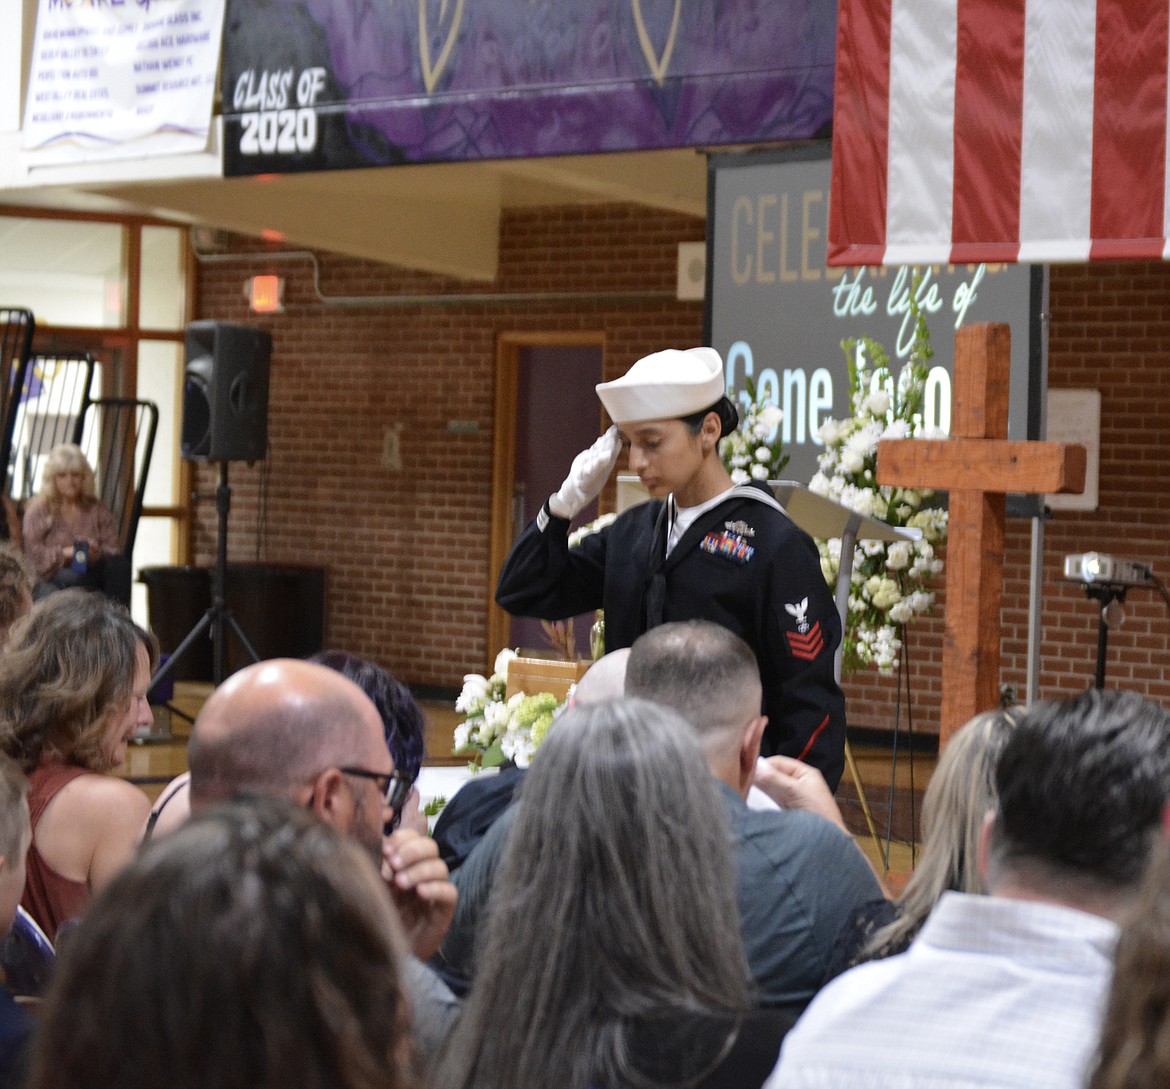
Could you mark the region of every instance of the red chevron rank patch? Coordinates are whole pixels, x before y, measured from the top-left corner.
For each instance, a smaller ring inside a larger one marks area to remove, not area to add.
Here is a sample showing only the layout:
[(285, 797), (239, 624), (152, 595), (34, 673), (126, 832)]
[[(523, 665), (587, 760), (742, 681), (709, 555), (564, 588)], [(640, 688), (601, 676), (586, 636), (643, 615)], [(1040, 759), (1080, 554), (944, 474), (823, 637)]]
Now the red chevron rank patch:
[(825, 645), (819, 621), (816, 621), (806, 633), (787, 632), (786, 635), (791, 653), (794, 657), (807, 661), (812, 661), (817, 657)]

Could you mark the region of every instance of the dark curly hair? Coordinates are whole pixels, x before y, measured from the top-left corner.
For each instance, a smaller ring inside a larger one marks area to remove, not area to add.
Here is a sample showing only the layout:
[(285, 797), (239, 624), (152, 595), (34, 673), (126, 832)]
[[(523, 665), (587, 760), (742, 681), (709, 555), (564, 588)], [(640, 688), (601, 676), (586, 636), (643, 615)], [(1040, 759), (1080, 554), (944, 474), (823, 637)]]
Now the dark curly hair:
[(412, 784), (417, 777), (424, 757), (425, 719), (409, 689), (376, 663), (347, 652), (339, 651), (323, 651), (312, 656), (309, 660), (335, 670), (358, 685), (373, 702), (383, 722), (385, 739), (396, 768), (408, 777)]

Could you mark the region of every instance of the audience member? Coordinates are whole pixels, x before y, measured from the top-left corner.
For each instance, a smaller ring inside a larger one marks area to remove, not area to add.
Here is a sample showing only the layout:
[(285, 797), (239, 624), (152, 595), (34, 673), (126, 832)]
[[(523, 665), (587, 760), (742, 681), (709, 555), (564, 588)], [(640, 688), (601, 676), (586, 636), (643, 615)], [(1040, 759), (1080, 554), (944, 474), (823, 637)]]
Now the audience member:
[(148, 847), (100, 894), (68, 943), (43, 1008), (43, 1024), (31, 1058), (31, 1089), (80, 1089), (103, 1085), (120, 1089), (287, 1089), (411, 1089), (419, 1083), (413, 1069), (408, 1008), (398, 974), (404, 948), (399, 926), (367, 853), (286, 800), (253, 799), (224, 805)]
[[(25, 884), (26, 858), (31, 839), (27, 800), (27, 779), (13, 760), (0, 754), (0, 940), (12, 927)], [(26, 1054), (34, 1023), (29, 1016), (16, 1002), (5, 986), (0, 982), (0, 1086), (16, 1086), (22, 1083)]]
[[(780, 756), (766, 760), (767, 772), (758, 775), (756, 765), (765, 718), (759, 711), (761, 690), (755, 658), (747, 644), (727, 629), (706, 621), (663, 624), (639, 637), (628, 656), (625, 695), (646, 699), (675, 710), (697, 729), (709, 772), (714, 775), (730, 823), (741, 933), (759, 1005), (780, 1007), (795, 1018), (821, 986), (840, 931), (864, 904), (881, 896), (881, 887), (853, 839), (831, 820), (802, 809), (750, 810), (744, 801), (753, 781), (784, 804), (823, 807), (826, 816), (841, 818), (819, 772), (805, 778), (799, 772), (808, 767)], [(441, 950), (447, 979), (457, 991), (472, 974), (482, 917), (505, 841), (516, 818), (511, 809), (495, 823), (455, 876), (460, 896), (454, 924)]]
[[(423, 833), (427, 832), (425, 816), (420, 813), (418, 791), (414, 786), (424, 757), (425, 719), (409, 690), (381, 666), (347, 652), (329, 651), (315, 654), (308, 660), (323, 665), (349, 678), (372, 700), (382, 720), (386, 744), (396, 768), (406, 778), (410, 791), (394, 818), (395, 827), (405, 819), (406, 826)], [(183, 824), (190, 815), (189, 772), (184, 772), (169, 783), (159, 795), (152, 807), (143, 835), (144, 840), (169, 833)]]
[(23, 547), (39, 581), (34, 592), (37, 599), (55, 590), (72, 587), (102, 589), (105, 558), (120, 551), (114, 517), (96, 495), (93, 469), (78, 446), (63, 443), (51, 450), (43, 468), (40, 492), (27, 504), (23, 522)]
[[(210, 804), (242, 795), (272, 795), (291, 799), (360, 844), (381, 865), (383, 878), (400, 915), (411, 951), (423, 960), (435, 952), (450, 923), (457, 895), (432, 839), (408, 828), (386, 832), (404, 797), (404, 777), (397, 771), (386, 747), (381, 720), (374, 705), (354, 682), (323, 665), (292, 659), (277, 659), (254, 664), (234, 674), (212, 693), (197, 717), (189, 748), (191, 808), (196, 814)], [(455, 1000), (432, 973), (410, 958), (406, 963), (406, 982), (416, 1009), (420, 1045), (426, 1052), (437, 1045), (455, 1012)]]
[(395, 825), (403, 822), (423, 833), (427, 832), (426, 818), (421, 814), (419, 793), (415, 785), (425, 754), (425, 718), (409, 689), (378, 664), (350, 653), (341, 651), (325, 651), (312, 656), (309, 660), (326, 666), (346, 676), (361, 688), (374, 704), (382, 720), (386, 744), (396, 767), (408, 780), (409, 791), (401, 809), (395, 816)]
[(1116, 968), (1101, 1035), (1100, 1050), (1087, 1089), (1162, 1089), (1170, 1084), (1170, 850), (1164, 837), (1154, 852), (1137, 905), (1123, 925), (1116, 958)]
[[(514, 766), (503, 768), (496, 774), (474, 778), (460, 787), (441, 812), (435, 824), (434, 837), (444, 861), (454, 873), (480, 841), (494, 822), (508, 807), (525, 774), (526, 769)], [(623, 695), (625, 670), (630, 648), (621, 648), (603, 656), (592, 664), (570, 692), (568, 701), (570, 706), (585, 705), (619, 698)]]
[(997, 809), (985, 822), (978, 852), (988, 895), (945, 892), (907, 953), (855, 967), (825, 988), (787, 1039), (768, 1089), (872, 1086), (1027, 1089), (1081, 1089), (1099, 1028), (1111, 976), (1119, 921), (1132, 903), (1170, 792), (1170, 714), (1132, 693), (1091, 689), (1075, 700), (1030, 707), (1008, 740), (996, 768)]
[(35, 577), (24, 556), (12, 544), (0, 543), (0, 645), (6, 637), (8, 630), (18, 618), (28, 613), (32, 607), (32, 593), (35, 583)]
[(741, 940), (725, 921), (735, 913), (732, 864), (726, 848), (729, 833), (725, 810), (690, 725), (668, 710), (641, 700), (570, 708), (537, 752), (525, 782), (486, 923), (483, 957), (470, 996), (434, 1073), (436, 1089), (546, 1089), (622, 1089), (632, 1086), (754, 1087), (761, 1083), (790, 1019), (776, 1011), (749, 1011), (748, 971)]
[(52, 595), (12, 626), (0, 665), (0, 749), (18, 761), (30, 780), (29, 801), (33, 833), (23, 905), (51, 939), (65, 921), (77, 917), (90, 897), (130, 859), (150, 803), (144, 793), (124, 779), (107, 774), (124, 763), (130, 737), (154, 720), (145, 696), (158, 648), (152, 637), (134, 623), (126, 609), (102, 596), (75, 589)]
[(981, 894), (987, 891), (978, 863), (978, 844), (986, 814), (995, 809), (997, 799), (994, 780), (996, 764), (1014, 728), (1018, 711), (999, 710), (979, 714), (956, 732), (945, 747), (924, 794), (922, 811), (923, 847), (913, 872), (898, 901), (876, 900), (859, 914), (854, 926), (843, 935), (829, 973), (830, 979), (855, 964), (904, 952), (945, 890)]

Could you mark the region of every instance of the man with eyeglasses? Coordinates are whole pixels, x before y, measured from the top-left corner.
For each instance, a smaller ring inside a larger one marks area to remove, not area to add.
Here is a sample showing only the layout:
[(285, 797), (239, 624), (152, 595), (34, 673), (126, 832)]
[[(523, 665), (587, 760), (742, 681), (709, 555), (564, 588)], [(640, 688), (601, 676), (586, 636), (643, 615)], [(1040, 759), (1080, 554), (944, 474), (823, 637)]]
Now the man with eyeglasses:
[(291, 798), (366, 847), (378, 862), (401, 915), (411, 948), (422, 960), (434, 953), (453, 915), (456, 893), (432, 840), (410, 829), (397, 829), (386, 835), (409, 786), (396, 770), (384, 740), (381, 720), (371, 700), (351, 681), (326, 667), (289, 658), (262, 662), (237, 672), (213, 692), (199, 713), (189, 746), (192, 810), (241, 794), (277, 794)]
[[(252, 665), (234, 674), (212, 693), (197, 717), (189, 748), (191, 811), (243, 794), (289, 797), (368, 849), (378, 861), (413, 955), (423, 962), (436, 951), (452, 920), (457, 893), (433, 840), (410, 828), (393, 828), (410, 784), (395, 768), (384, 739), (382, 721), (373, 703), (357, 685), (331, 668), (301, 660), (277, 659)], [(437, 1045), (456, 1009), (453, 997), (423, 966), (408, 959), (406, 984), (412, 995), (419, 1046), (425, 1054)]]

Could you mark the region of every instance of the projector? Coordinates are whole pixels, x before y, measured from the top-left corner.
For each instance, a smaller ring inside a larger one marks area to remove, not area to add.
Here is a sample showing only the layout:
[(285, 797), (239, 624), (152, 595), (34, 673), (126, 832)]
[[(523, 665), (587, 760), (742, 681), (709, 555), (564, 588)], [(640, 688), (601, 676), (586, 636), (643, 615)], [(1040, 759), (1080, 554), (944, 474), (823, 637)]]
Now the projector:
[(1064, 577), (1087, 585), (1102, 584), (1117, 586), (1133, 586), (1145, 584), (1154, 578), (1150, 564), (1097, 552), (1088, 553), (1066, 556), (1064, 562)]

